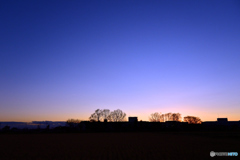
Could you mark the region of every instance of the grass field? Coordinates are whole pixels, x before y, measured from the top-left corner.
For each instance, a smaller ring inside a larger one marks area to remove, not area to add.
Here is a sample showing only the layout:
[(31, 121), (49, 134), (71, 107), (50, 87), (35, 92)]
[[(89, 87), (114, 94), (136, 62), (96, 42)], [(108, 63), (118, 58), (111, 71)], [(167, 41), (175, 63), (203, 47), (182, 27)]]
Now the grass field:
[(210, 151), (221, 152), (236, 152), (240, 153), (240, 132), (191, 132), (193, 133), (175, 132), (133, 132), (129, 133), (67, 133), (29, 134), (0, 134), (0, 160), (11, 159), (22, 159), (26, 160), (31, 159), (52, 159), (61, 160), (78, 159), (89, 160), (94, 159), (102, 160), (100, 159), (119, 160), (138, 160), (142, 159), (146, 160), (161, 159), (166, 160), (170, 159), (177, 160), (191, 159), (192, 160), (199, 159), (203, 160), (208, 159), (239, 159), (239, 157), (210, 157)]

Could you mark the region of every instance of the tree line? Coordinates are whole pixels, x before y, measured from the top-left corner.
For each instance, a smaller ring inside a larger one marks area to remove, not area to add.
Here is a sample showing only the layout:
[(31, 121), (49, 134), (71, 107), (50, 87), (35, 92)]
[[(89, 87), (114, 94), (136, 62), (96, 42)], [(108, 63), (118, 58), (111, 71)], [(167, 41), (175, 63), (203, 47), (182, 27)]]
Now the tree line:
[[(182, 118), (180, 113), (170, 113), (172, 112), (164, 114), (162, 114), (157, 112), (150, 114), (149, 121), (152, 122), (159, 122), (174, 121), (182, 121)], [(184, 122), (188, 122), (190, 124), (201, 124), (202, 121), (201, 120), (199, 117), (191, 116), (187, 116), (183, 118)]]
[[(126, 121), (126, 112), (125, 114), (122, 110), (118, 109), (111, 112), (109, 109), (98, 109), (89, 117), (89, 121), (92, 122), (104, 122), (102, 121), (109, 122), (119, 122)], [(151, 122), (160, 122), (173, 121), (177, 121), (181, 122), (182, 121), (182, 117), (180, 113), (171, 113), (171, 112), (163, 114), (161, 113), (155, 112), (150, 115), (149, 120)], [(187, 122), (190, 124), (201, 124), (202, 120), (198, 117), (192, 116), (187, 116), (183, 118), (184, 123), (185, 122)], [(68, 121), (67, 119), (67, 124), (72, 127), (80, 123), (80, 120), (76, 119), (69, 119)]]

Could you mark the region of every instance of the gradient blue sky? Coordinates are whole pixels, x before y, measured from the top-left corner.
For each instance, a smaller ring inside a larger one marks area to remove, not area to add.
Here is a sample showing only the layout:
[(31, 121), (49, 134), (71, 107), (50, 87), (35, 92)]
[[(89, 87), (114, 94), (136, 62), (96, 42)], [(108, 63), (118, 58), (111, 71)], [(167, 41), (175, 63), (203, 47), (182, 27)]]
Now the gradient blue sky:
[(119, 0), (110, 1), (85, 0), (57, 1), (47, 0), (24, 1), (0, 0), (0, 121), (66, 120), (70, 118), (86, 119), (98, 108), (111, 110), (120, 109), (126, 112), (127, 116), (138, 116), (140, 120), (147, 120), (152, 112), (179, 112), (183, 116), (190, 115), (199, 116), (203, 121), (214, 120), (218, 117), (226, 117), (230, 120), (240, 120), (240, 2), (231, 0), (193, 0), (170, 1), (152, 0), (139, 1)]

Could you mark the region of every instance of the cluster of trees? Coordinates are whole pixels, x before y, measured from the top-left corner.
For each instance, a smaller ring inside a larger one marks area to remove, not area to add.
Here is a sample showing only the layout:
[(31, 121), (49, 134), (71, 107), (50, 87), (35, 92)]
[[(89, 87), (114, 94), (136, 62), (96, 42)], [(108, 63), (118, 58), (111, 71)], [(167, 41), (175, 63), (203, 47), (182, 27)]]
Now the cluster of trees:
[[(109, 109), (105, 109), (101, 110), (102, 109), (97, 109), (89, 118), (90, 122), (99, 122), (104, 121), (115, 122), (119, 122), (126, 121), (126, 112), (125, 114), (122, 110), (118, 109), (111, 112)], [(150, 114), (149, 121), (152, 122), (157, 122), (176, 121), (182, 121), (182, 118), (180, 113), (168, 113), (162, 114), (157, 112)], [(201, 124), (202, 120), (198, 117), (192, 116), (187, 116), (183, 118), (184, 122), (188, 122), (190, 124)], [(81, 121), (77, 119), (68, 119), (67, 122), (68, 126), (72, 127), (76, 127)]]
[[(152, 122), (158, 122), (173, 121), (182, 121), (182, 118), (180, 113), (170, 113), (162, 114), (157, 112), (150, 114), (149, 121)], [(201, 124), (202, 121), (201, 120), (199, 117), (191, 116), (187, 116), (183, 118), (184, 120), (184, 122), (188, 122), (190, 124)]]
[(181, 121), (181, 114), (179, 113), (169, 113), (163, 114), (156, 112), (150, 115), (152, 116), (149, 117), (149, 121), (152, 122), (158, 122), (173, 121)]
[(117, 122), (126, 121), (126, 112), (125, 114), (122, 110), (118, 109), (111, 112), (110, 111), (109, 109), (105, 109), (101, 110), (102, 109), (97, 109), (89, 118), (90, 121), (93, 122), (97, 121), (98, 122), (102, 121)]
[(202, 122), (200, 118), (198, 117), (191, 116), (188, 116), (184, 117), (184, 122), (188, 122), (190, 124), (201, 124)]

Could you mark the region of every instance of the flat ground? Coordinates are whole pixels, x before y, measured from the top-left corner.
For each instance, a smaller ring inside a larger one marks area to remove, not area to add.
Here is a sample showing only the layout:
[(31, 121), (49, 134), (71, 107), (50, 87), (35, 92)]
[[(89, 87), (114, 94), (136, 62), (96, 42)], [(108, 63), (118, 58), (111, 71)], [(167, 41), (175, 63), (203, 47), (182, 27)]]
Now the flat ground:
[[(240, 132), (194, 132), (190, 133), (182, 132), (135, 132), (130, 133), (67, 133), (31, 134), (0, 134), (0, 160), (11, 159), (22, 159), (26, 160), (31, 159), (52, 159), (61, 160), (80, 159), (87, 160), (96, 159), (100, 160), (103, 159), (116, 160), (120, 159), (125, 160), (143, 159), (146, 160), (161, 159), (166, 160), (170, 159), (177, 160), (191, 159), (192, 160), (199, 159), (203, 160), (208, 159), (214, 159), (210, 157), (210, 151), (221, 152), (238, 152), (240, 155)], [(239, 159), (239, 155), (238, 157), (213, 157), (216, 159)]]

